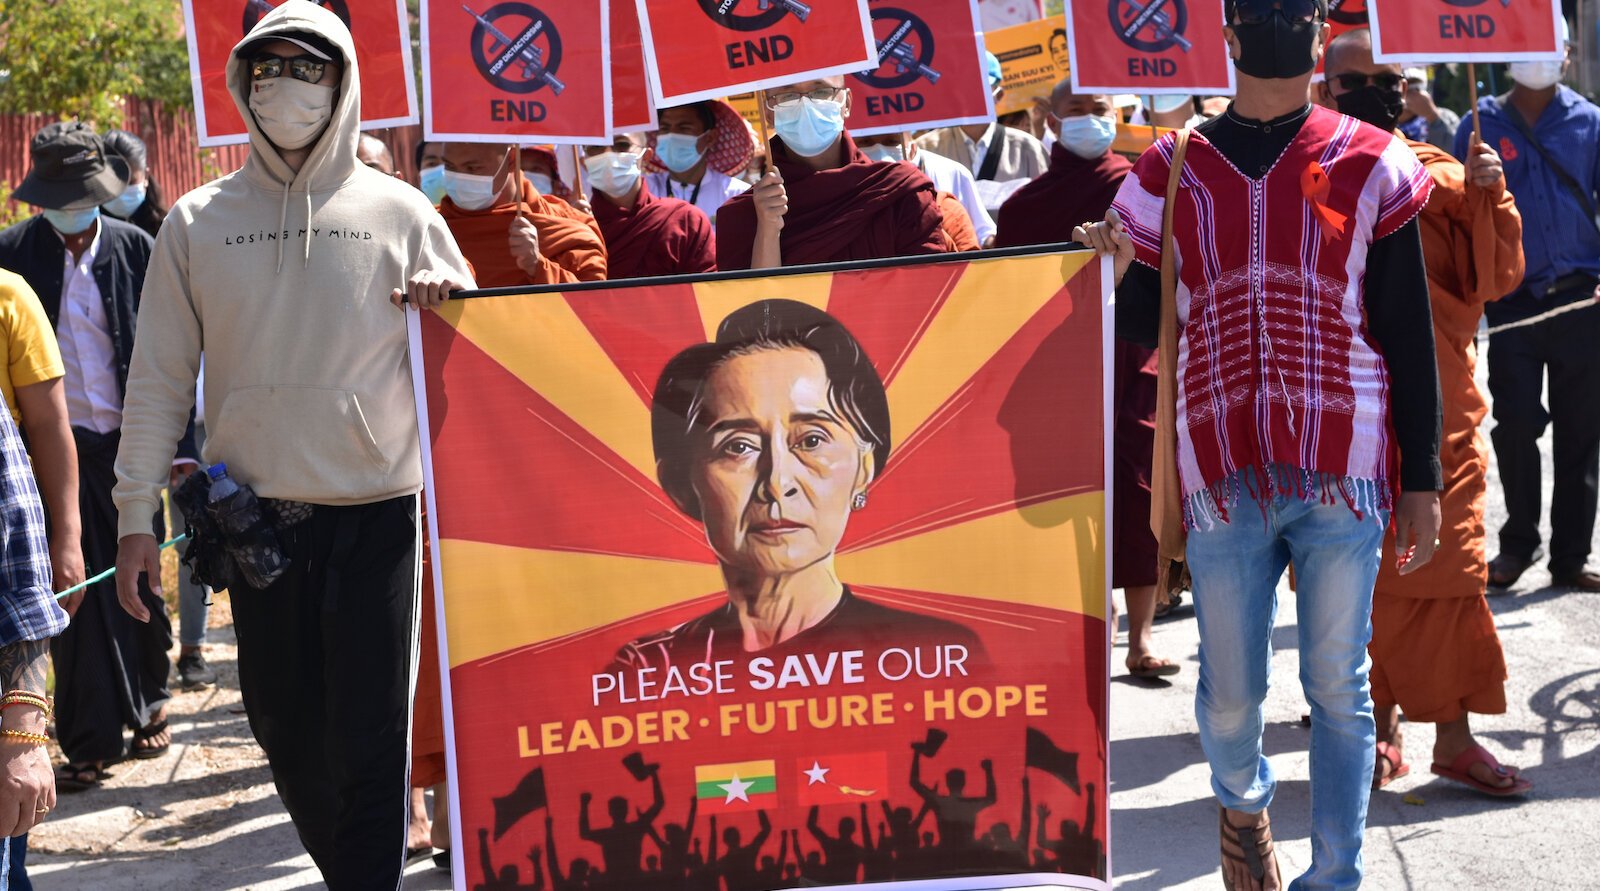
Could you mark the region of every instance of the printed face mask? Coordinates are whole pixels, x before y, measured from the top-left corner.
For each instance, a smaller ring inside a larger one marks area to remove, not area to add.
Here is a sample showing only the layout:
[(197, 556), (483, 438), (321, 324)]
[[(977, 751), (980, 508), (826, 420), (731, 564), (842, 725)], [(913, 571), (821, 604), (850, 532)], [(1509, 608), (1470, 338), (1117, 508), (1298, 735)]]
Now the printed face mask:
[(1385, 89), (1374, 84), (1370, 84), (1360, 89), (1349, 91), (1334, 97), (1338, 110), (1342, 113), (1386, 131), (1394, 130), (1404, 107), (1403, 94), (1397, 90)]
[(118, 218), (126, 219), (142, 205), (147, 193), (147, 185), (142, 183), (128, 185), (122, 194), (100, 206), (104, 211)]
[(1285, 79), (1301, 76), (1311, 71), (1317, 63), (1311, 52), (1322, 23), (1316, 19), (1291, 21), (1279, 9), (1259, 21), (1247, 24), (1242, 22), (1232, 26), (1241, 47), (1241, 55), (1235, 62), (1236, 68), (1244, 74), (1263, 79)]
[(1560, 82), (1562, 78), (1563, 63), (1554, 61), (1524, 61), (1511, 63), (1509, 67), (1509, 74), (1515, 82), (1531, 90), (1543, 90), (1553, 86)]
[(63, 235), (77, 235), (89, 229), (99, 217), (101, 211), (100, 207), (96, 206), (85, 209), (72, 211), (45, 209), (42, 213), (50, 225)]
[(500, 191), (495, 186), (493, 176), (476, 175), (446, 170), (443, 173), (443, 183), (445, 192), (454, 204), (464, 210), (481, 210), (492, 206)]
[(585, 158), (584, 165), (590, 182), (595, 189), (613, 198), (620, 198), (628, 194), (638, 182), (641, 174), (639, 153), (630, 152), (621, 153), (613, 151)]
[(289, 77), (279, 77), (252, 83), (249, 106), (263, 132), (274, 145), (281, 149), (296, 150), (311, 144), (320, 136), (332, 116), (335, 87), (311, 84)]
[(1116, 137), (1116, 118), (1091, 115), (1062, 118), (1058, 130), (1058, 136), (1063, 147), (1073, 154), (1085, 159), (1100, 158), (1109, 150)]
[(431, 203), (438, 205), (445, 196), (444, 175), (445, 171), (441, 163), (421, 169), (419, 177), (419, 188), (428, 198)]
[(681, 134), (665, 134), (658, 137), (655, 149), (656, 155), (669, 170), (676, 173), (684, 173), (695, 167), (706, 154), (698, 146), (698, 137)]
[(836, 100), (815, 100), (809, 97), (802, 97), (797, 101), (779, 106), (774, 111), (774, 129), (787, 147), (803, 157), (814, 157), (829, 149), (839, 138), (844, 129), (843, 104)]
[(903, 145), (869, 145), (861, 148), (862, 153), (876, 162), (897, 162), (906, 160)]

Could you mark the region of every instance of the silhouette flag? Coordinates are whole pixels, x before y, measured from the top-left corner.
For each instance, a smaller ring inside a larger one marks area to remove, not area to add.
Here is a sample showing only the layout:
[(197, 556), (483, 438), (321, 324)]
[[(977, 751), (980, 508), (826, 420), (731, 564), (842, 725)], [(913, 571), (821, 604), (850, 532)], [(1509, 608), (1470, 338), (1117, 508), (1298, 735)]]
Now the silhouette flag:
[(948, 737), (947, 733), (937, 728), (929, 728), (925, 741), (913, 744), (913, 748), (920, 753), (923, 757), (934, 758), (939, 750)]
[(539, 767), (532, 770), (522, 779), (510, 794), (492, 799), (495, 816), (494, 840), (498, 841), (512, 826), (529, 813), (546, 807), (548, 803), (543, 768)]
[(1030, 727), (1026, 733), (1026, 744), (1025, 763), (1026, 767), (1039, 769), (1058, 777), (1075, 792), (1079, 792), (1078, 767), (1078, 755), (1060, 750), (1044, 732)]

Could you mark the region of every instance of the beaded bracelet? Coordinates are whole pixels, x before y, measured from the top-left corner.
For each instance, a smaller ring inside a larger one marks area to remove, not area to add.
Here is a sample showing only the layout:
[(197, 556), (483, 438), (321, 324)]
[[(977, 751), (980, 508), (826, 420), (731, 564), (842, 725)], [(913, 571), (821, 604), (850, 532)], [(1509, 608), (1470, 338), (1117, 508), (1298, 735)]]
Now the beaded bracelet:
[(49, 741), (49, 736), (42, 734), (38, 734), (16, 730), (6, 729), (0, 731), (0, 737), (9, 740), (15, 740), (27, 742), (36, 745), (46, 745)]
[(17, 691), (0, 696), (0, 712), (7, 708), (20, 705), (37, 707), (48, 716), (53, 713), (53, 708), (50, 700), (42, 696), (35, 694)]
[(0, 703), (16, 700), (21, 701), (31, 701), (42, 704), (48, 705), (49, 699), (43, 695), (21, 690), (15, 690), (0, 695)]

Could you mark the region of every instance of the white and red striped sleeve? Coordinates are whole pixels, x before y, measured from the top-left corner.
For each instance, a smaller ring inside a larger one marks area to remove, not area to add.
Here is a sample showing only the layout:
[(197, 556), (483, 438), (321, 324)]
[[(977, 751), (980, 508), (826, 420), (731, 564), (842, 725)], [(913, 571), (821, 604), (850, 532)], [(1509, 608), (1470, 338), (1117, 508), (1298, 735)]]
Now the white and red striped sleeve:
[(1417, 216), (1427, 203), (1433, 188), (1433, 179), (1414, 151), (1398, 138), (1392, 138), (1373, 170), (1367, 186), (1377, 194), (1379, 200), (1373, 235), (1374, 240), (1381, 239), (1396, 232)]
[(1143, 153), (1121, 186), (1112, 206), (1122, 218), (1134, 243), (1136, 260), (1154, 269), (1160, 270), (1161, 256), (1161, 235), (1166, 192), (1171, 164), (1174, 138), (1169, 134)]

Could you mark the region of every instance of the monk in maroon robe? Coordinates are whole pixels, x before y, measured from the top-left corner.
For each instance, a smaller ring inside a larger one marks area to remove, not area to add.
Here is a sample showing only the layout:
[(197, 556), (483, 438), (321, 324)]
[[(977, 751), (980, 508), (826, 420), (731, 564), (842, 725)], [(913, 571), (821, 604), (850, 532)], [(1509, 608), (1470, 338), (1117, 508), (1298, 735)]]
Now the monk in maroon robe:
[(754, 188), (730, 200), (717, 212), (717, 267), (723, 270), (763, 268), (941, 253), (948, 250), (934, 184), (911, 164), (872, 161), (862, 154), (842, 128), (852, 100), (842, 78), (833, 76), (768, 91), (766, 114), (776, 133), (769, 147), (775, 165)]
[[(1179, 665), (1151, 653), (1158, 563), (1157, 543), (1150, 529), (1151, 490), (1157, 381), (1156, 352), (1118, 339), (1114, 357), (1115, 416), (1113, 474), (1113, 587), (1124, 588), (1129, 610), (1129, 649), (1125, 664), (1135, 677), (1158, 677), (1177, 673)], [(1072, 94), (1070, 80), (1058, 83), (1051, 97), (1051, 122), (1061, 134), (1053, 146), (1049, 171), (1019, 190), (1000, 207), (995, 248), (1070, 242), (1075, 221), (1103, 219), (1132, 164), (1110, 150), (1115, 111), (1109, 96)]]
[(640, 168), (645, 148), (643, 138), (636, 134), (618, 134), (610, 146), (594, 146), (586, 149), (585, 170), (592, 192), (592, 210), (607, 246), (608, 279), (633, 278), (710, 272), (716, 269), (713, 225), (703, 212), (685, 201), (652, 194)]

